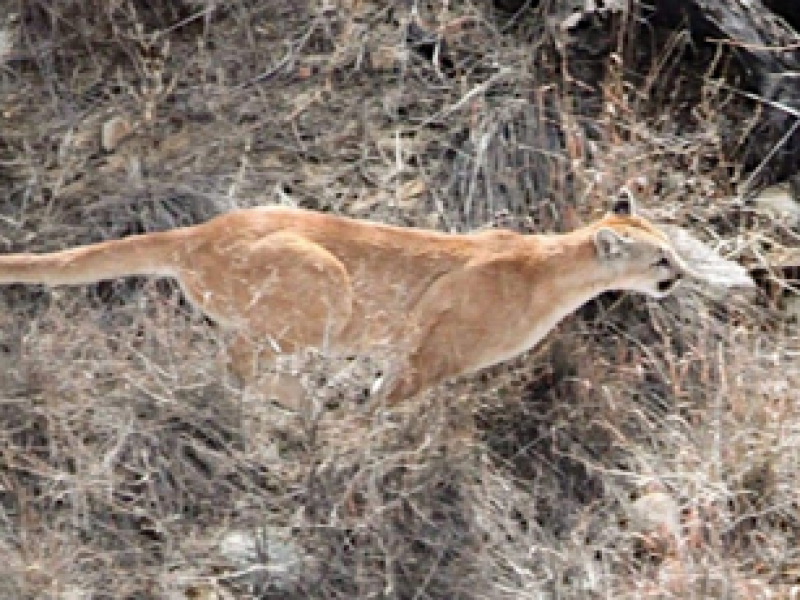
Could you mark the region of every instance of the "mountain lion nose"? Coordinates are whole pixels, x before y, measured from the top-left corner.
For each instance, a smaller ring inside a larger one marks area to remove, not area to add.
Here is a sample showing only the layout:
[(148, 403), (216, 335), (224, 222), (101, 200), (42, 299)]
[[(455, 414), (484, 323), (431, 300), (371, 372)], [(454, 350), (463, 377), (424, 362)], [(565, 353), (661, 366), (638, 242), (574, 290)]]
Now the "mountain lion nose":
[(664, 293), (671, 291), (678, 283), (682, 277), (680, 275), (676, 275), (674, 278), (665, 280), (659, 281), (657, 285), (658, 291)]

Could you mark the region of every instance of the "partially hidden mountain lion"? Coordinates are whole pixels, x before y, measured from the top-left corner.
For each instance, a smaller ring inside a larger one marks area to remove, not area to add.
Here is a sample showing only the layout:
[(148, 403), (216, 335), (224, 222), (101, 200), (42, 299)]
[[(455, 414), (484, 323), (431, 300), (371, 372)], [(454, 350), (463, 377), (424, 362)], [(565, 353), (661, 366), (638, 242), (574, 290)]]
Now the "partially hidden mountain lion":
[(525, 235), (503, 230), (487, 230), (466, 234), (453, 234), (381, 224), (293, 208), (265, 207), (234, 211), (195, 226), (140, 235), (44, 254), (16, 254), (0, 256), (0, 283), (44, 284), (51, 286), (87, 284), (110, 278), (139, 275), (175, 278), (192, 305), (222, 327), (234, 331), (230, 349), (231, 367), (245, 382), (254, 380), (264, 362), (311, 347), (339, 355), (367, 354), (378, 345), (392, 349), (397, 367), (383, 376), (379, 387), (388, 404), (406, 399), (449, 378), (478, 370), (516, 356), (534, 346), (566, 316), (589, 300), (608, 290), (629, 290), (660, 298), (672, 292), (683, 277), (694, 275), (692, 270), (677, 254), (665, 233), (636, 213), (632, 197), (624, 188), (604, 218), (567, 234)]

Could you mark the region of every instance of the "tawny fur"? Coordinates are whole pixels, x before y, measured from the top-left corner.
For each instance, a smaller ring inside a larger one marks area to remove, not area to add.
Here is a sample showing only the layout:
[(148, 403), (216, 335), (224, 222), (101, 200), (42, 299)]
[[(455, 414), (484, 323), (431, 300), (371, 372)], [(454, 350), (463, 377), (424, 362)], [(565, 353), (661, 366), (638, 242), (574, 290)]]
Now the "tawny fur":
[(192, 305), (222, 326), (238, 333), (231, 349), (232, 368), (245, 379), (256, 377), (263, 364), (253, 358), (271, 359), (312, 346), (333, 353), (363, 354), (376, 345), (393, 349), (399, 369), (383, 383), (389, 403), (408, 398), (451, 377), (469, 373), (520, 354), (540, 341), (561, 319), (598, 294), (611, 289), (629, 289), (663, 297), (688, 269), (676, 256), (666, 237), (647, 221), (633, 214), (632, 205), (624, 202), (604, 218), (584, 228), (563, 235), (523, 235), (497, 229), (460, 235), (386, 225), (296, 209), (269, 207), (232, 212), (196, 226), (100, 243), (48, 254), (19, 254), (0, 257), (0, 283), (39, 283), (53, 286), (82, 284), (131, 275), (175, 277)]

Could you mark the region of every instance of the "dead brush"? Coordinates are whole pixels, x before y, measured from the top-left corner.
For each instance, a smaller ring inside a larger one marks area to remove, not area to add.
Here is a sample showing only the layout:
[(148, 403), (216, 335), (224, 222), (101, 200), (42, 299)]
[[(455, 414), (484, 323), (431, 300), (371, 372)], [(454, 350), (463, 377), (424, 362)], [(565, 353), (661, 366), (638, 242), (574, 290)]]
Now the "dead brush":
[[(528, 390), (520, 402), (487, 407), (480, 412), (479, 428), (499, 471), (513, 474), (520, 497), (497, 490), (489, 506), (505, 508), (490, 521), (491, 539), (507, 538), (506, 552), (493, 565), (514, 564), (513, 578), (508, 571), (500, 579), (573, 598), (576, 589), (613, 590), (616, 597), (634, 597), (648, 586), (665, 597), (691, 597), (713, 581), (720, 594), (734, 594), (744, 586), (764, 590), (764, 573), (778, 581), (791, 579), (794, 552), (789, 549), (798, 523), (797, 503), (790, 486), (781, 491), (781, 465), (795, 460), (793, 434), (785, 428), (786, 402), (768, 399), (772, 393), (784, 398), (795, 375), (781, 368), (781, 353), (794, 354), (794, 333), (765, 354), (761, 334), (731, 333), (724, 324), (705, 314), (695, 330), (680, 324), (684, 311), (669, 305), (654, 307), (649, 319), (633, 329), (623, 305), (612, 309), (597, 321), (565, 329), (559, 339), (539, 356), (544, 369), (539, 377), (517, 384), (524, 371), (498, 376), (514, 389)], [(651, 526), (643, 530), (633, 526), (629, 508), (652, 493), (653, 485), (667, 492), (676, 513), (650, 509)], [(540, 562), (524, 560), (522, 548), (535, 548)], [(643, 583), (668, 572), (671, 583)], [(616, 341), (610, 348), (602, 331), (614, 330)], [(726, 584), (725, 574), (734, 563), (737, 574)], [(672, 519), (680, 526), (658, 531)], [(624, 318), (625, 331), (613, 323)], [(758, 555), (758, 567), (747, 558)], [(518, 543), (521, 555), (510, 551)]]
[[(48, 311), (36, 320), (36, 329), (20, 340), (12, 376), (23, 387), (3, 405), (3, 482), (9, 492), (5, 506), (9, 580), (30, 596), (94, 588), (143, 593), (155, 585), (163, 593), (190, 593), (213, 584), (265, 597), (349, 594), (361, 597), (387, 589), (417, 589), (423, 578), (436, 595), (450, 588), (454, 570), (468, 568), (472, 540), (461, 482), (473, 461), (470, 446), (448, 442), (453, 417), (439, 401), (421, 403), (418, 410), (366, 419), (348, 406), (333, 414), (321, 403), (287, 423), (262, 399), (247, 398), (227, 380), (219, 342), (207, 324), (177, 317), (177, 308), (152, 288), (143, 294), (140, 306), (117, 307), (108, 323), (104, 309), (87, 309), (78, 291), (55, 295)], [(362, 393), (365, 379), (345, 364), (331, 393), (329, 364), (323, 368), (310, 356), (303, 370), (310, 396), (345, 401)], [(265, 545), (243, 564), (211, 540), (226, 540), (230, 531), (242, 531)], [(284, 565), (271, 552), (281, 531), (290, 533)], [(81, 562), (69, 561), (66, 554), (76, 536), (81, 538)], [(85, 579), (80, 570), (93, 564), (102, 565), (95, 579)], [(28, 546), (34, 530), (54, 543)]]

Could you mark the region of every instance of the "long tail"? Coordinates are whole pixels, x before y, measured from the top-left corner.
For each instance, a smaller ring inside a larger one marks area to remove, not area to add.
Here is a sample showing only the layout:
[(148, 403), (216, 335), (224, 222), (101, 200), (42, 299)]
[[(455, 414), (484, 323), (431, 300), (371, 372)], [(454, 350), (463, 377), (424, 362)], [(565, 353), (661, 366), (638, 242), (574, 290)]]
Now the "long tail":
[(178, 230), (138, 235), (46, 254), (22, 254), (0, 255), (0, 284), (24, 283), (31, 284), (43, 284), (52, 286), (89, 284), (106, 279), (136, 275), (170, 276), (175, 274), (180, 247)]

